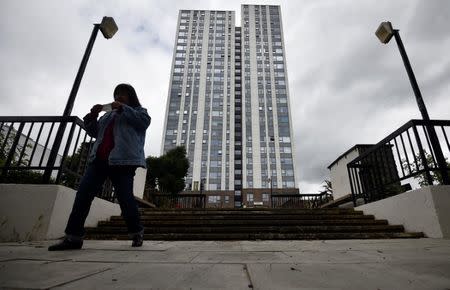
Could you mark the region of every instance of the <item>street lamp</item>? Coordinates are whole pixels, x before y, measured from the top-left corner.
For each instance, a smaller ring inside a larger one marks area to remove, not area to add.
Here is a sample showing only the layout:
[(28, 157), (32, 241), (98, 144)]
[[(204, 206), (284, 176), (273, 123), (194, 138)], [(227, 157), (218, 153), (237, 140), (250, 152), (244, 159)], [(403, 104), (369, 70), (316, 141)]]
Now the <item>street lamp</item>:
[[(269, 152), (269, 156), (270, 172), (271, 170), (270, 174), (271, 176), (268, 180), (270, 183), (271, 195), (272, 197), (273, 189), (273, 183), (272, 178), (273, 180), (272, 171), (273, 173), (272, 166), (272, 165), (270, 161), (271, 159), (270, 154)], [(272, 143), (275, 147), (275, 138), (274, 136), (270, 136), (270, 140), (269, 138), (270, 143)], [(276, 167), (276, 164), (273, 165)], [(270, 149), (270, 146), (269, 147)]]
[[(447, 167), (437, 135), (434, 128), (430, 123), (430, 119), (417, 82), (401, 39), (399, 33), (399, 29), (393, 29), (391, 22), (386, 21), (381, 23), (375, 33), (376, 35), (383, 44), (387, 44), (394, 35), (406, 70), (415, 95), (417, 104), (421, 113), (423, 119), (429, 136), (432, 148), (436, 156), (437, 162), (441, 172), (444, 185), (450, 185), (450, 179), (446, 167)], [(430, 177), (429, 182), (432, 181)]]
[(377, 34), (376, 35), (382, 43), (387, 44), (390, 40), (394, 34), (394, 30), (393, 30), (391, 22), (382, 22), (379, 26), (375, 34)]
[[(268, 182), (270, 182), (270, 198), (272, 201), (273, 189), (273, 178), (272, 174), (273, 172), (272, 165), (270, 161), (271, 161), (270, 152), (271, 152), (269, 149), (269, 156), (270, 174), (271, 178), (268, 178)], [(274, 136), (270, 136), (269, 141), (271, 143), (275, 146), (274, 140), (275, 142), (275, 138)], [(271, 148), (270, 146), (267, 148)], [(275, 164), (274, 166), (276, 166)]]
[[(118, 30), (118, 28), (113, 18), (104, 16), (101, 23), (95, 23), (87, 46), (69, 96), (65, 109), (63, 113), (63, 117), (69, 117), (71, 114), (76, 96), (92, 49), (99, 30), (100, 30), (105, 38), (108, 39), (112, 38)], [(55, 163), (58, 151), (60, 147), (67, 123), (67, 118), (64, 118), (59, 127), (48, 159), (47, 166), (43, 176), (44, 183), (48, 183), (50, 181), (51, 173)]]
[(104, 16), (100, 24), (94, 24), (94, 27), (86, 49), (76, 77), (71, 91), (64, 111), (63, 116), (70, 116), (79, 86), (85, 70), (91, 52), (98, 32), (100, 30), (105, 38), (108, 39), (112, 38), (118, 30), (118, 28), (113, 18)]

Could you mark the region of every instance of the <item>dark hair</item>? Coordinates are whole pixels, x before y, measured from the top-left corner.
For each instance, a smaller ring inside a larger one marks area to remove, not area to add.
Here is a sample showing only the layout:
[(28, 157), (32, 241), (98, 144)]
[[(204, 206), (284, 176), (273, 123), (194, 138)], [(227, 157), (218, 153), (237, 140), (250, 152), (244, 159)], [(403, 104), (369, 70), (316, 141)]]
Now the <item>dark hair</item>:
[(132, 107), (140, 107), (141, 105), (137, 96), (135, 89), (129, 84), (124, 84), (124, 83), (116, 86), (116, 87), (113, 94), (115, 98), (121, 95), (123, 95), (127, 96), (129, 100), (129, 104), (128, 105)]

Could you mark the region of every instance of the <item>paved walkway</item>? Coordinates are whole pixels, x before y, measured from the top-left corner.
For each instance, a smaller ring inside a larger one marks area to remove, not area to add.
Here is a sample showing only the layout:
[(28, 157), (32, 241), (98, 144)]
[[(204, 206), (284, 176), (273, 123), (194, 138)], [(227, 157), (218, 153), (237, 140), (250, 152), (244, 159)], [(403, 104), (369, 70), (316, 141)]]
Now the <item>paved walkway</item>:
[(237, 241), (233, 242), (209, 241), (190, 241), (184, 242), (146, 241), (143, 247), (137, 250), (130, 247), (130, 242), (120, 241), (86, 241), (82, 251), (48, 252), (46, 247), (53, 242), (13, 243), (0, 243), (0, 288), (29, 289), (224, 289), (410, 289), (450, 289), (450, 240), (434, 239), (418, 239), (416, 240), (351, 240), (329, 241)]

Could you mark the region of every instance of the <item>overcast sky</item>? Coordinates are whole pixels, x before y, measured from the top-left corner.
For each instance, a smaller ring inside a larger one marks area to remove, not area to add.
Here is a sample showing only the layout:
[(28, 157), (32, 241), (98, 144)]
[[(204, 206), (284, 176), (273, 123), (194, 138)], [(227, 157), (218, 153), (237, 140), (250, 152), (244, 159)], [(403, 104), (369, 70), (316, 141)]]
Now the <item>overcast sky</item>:
[(118, 33), (110, 40), (105, 40), (99, 33), (77, 97), (72, 114), (81, 117), (88, 112), (93, 104), (111, 102), (114, 85), (123, 82), (130, 83), (136, 88), (139, 98), (152, 117), (152, 124), (147, 132), (146, 155), (159, 155), (178, 11), (182, 9), (235, 10), (239, 26), (241, 4), (270, 4), (281, 5), (285, 40), (297, 164), (300, 190), (304, 192), (318, 192), (322, 181), (329, 178), (327, 166), (346, 150), (358, 143), (376, 143), (410, 119), (421, 118), (395, 41), (383, 46), (373, 34), (381, 21), (390, 20), (395, 28), (399, 29), (430, 115), (434, 119), (450, 119), (450, 1), (375, 0), (371, 1), (329, 1), (323, 0), (297, 1), (173, 1), (59, 1), (34, 1), (8, 0), (0, 2), (0, 115), (60, 115), (63, 111), (80, 62), (94, 23), (100, 21), (103, 16), (113, 16), (119, 27)]

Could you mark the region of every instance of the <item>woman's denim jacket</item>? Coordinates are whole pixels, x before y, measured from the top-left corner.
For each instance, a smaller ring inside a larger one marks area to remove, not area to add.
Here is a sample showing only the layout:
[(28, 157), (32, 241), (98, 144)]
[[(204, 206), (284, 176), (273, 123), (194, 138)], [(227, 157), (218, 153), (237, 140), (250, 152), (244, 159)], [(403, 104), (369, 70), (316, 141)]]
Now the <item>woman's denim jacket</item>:
[(105, 130), (111, 120), (115, 115), (115, 120), (113, 132), (114, 136), (114, 147), (110, 153), (109, 158), (109, 165), (126, 165), (142, 167), (146, 168), (146, 163), (144, 153), (145, 136), (146, 130), (150, 124), (151, 119), (145, 108), (139, 107), (134, 108), (124, 104), (120, 111), (113, 111), (105, 113), (98, 121), (90, 113), (84, 117), (84, 122), (87, 133), (92, 137), (97, 138), (91, 151), (88, 162), (92, 162), (96, 157), (97, 148), (102, 142)]

